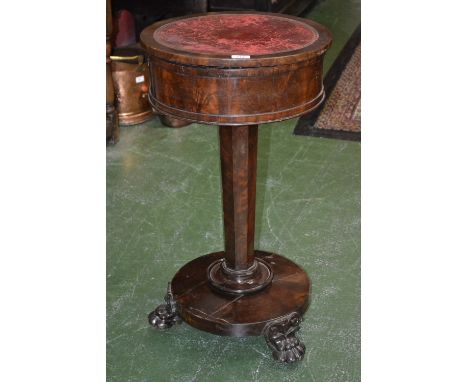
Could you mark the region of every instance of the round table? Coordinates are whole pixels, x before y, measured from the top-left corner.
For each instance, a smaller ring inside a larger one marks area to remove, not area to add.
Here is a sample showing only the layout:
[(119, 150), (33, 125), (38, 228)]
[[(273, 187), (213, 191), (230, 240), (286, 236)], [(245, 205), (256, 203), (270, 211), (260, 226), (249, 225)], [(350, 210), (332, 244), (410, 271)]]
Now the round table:
[(275, 359), (284, 362), (293, 362), (304, 358), (305, 346), (296, 336), (301, 319), (309, 304), (311, 284), (306, 272), (293, 262), (277, 254), (254, 249), (256, 178), (258, 124), (288, 119), (302, 115), (316, 108), (324, 99), (322, 76), (323, 57), (331, 42), (331, 34), (326, 28), (313, 21), (285, 15), (255, 12), (224, 12), (191, 16), (161, 21), (146, 28), (141, 35), (141, 42), (149, 57), (151, 83), (149, 98), (155, 109), (170, 116), (200, 123), (219, 125), (220, 152), (223, 198), (225, 250), (196, 258), (182, 267), (169, 284), (165, 302), (148, 315), (151, 325), (161, 329), (167, 328), (182, 320), (194, 327), (219, 335), (236, 336), (264, 335)]

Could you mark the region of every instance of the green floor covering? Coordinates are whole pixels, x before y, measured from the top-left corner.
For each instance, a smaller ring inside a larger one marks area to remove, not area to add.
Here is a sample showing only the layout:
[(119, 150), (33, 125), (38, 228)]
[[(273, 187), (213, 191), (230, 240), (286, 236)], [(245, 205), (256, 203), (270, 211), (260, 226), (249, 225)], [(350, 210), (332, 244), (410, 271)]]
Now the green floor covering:
[[(222, 215), (218, 136), (217, 127), (196, 124), (180, 129), (164, 128), (157, 118), (142, 125), (122, 129), (120, 142), (107, 150), (107, 381), (318, 381), (360, 381), (360, 143), (291, 135), (297, 119), (261, 126), (259, 132), (257, 193), (256, 248), (279, 253), (293, 260), (307, 271), (313, 283), (311, 306), (305, 315), (299, 335), (308, 348), (304, 360), (292, 366), (275, 363), (262, 337), (242, 338), (219, 337), (191, 328), (186, 323), (161, 332), (148, 327), (147, 314), (163, 299), (167, 282), (182, 265), (195, 257), (223, 249)], [(328, 26), (334, 34), (335, 44), (326, 61), (326, 70), (359, 22), (360, 2), (340, 0), (327, 0), (312, 10), (309, 17)]]

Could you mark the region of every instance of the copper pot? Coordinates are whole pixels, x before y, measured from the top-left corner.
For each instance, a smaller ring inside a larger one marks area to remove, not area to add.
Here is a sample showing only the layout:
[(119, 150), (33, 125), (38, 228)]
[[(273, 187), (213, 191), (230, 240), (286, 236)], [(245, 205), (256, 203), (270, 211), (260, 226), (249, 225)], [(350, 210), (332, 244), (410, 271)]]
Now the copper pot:
[(150, 104), (148, 100), (149, 82), (149, 70), (142, 49), (137, 47), (128, 48), (116, 48), (111, 56), (112, 66), (112, 75), (115, 89), (117, 110), (120, 124), (125, 125), (132, 125), (141, 123), (151, 119), (154, 115)]

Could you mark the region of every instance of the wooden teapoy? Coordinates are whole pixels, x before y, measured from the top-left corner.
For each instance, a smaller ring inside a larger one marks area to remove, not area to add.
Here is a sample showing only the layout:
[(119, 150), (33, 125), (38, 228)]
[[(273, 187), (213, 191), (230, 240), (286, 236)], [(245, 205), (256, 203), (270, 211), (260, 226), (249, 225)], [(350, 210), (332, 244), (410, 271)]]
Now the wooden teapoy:
[(141, 33), (141, 42), (149, 58), (151, 82), (149, 98), (159, 113), (195, 122), (219, 125), (220, 152), (223, 195), (224, 229), (225, 250), (196, 258), (181, 268), (169, 284), (166, 303), (159, 306), (149, 316), (150, 323), (157, 328), (166, 328), (181, 320), (199, 329), (220, 335), (237, 336), (264, 335), (275, 359), (285, 362), (293, 362), (304, 357), (305, 346), (296, 336), (300, 321), (309, 304), (311, 283), (305, 271), (293, 262), (277, 254), (254, 249), (256, 176), (258, 124), (288, 119), (310, 112), (322, 102), (325, 96), (322, 81), (323, 56), (331, 43), (331, 35), (326, 28), (312, 21), (290, 16), (252, 12), (227, 12), (206, 14), (162, 21), (148, 27)]

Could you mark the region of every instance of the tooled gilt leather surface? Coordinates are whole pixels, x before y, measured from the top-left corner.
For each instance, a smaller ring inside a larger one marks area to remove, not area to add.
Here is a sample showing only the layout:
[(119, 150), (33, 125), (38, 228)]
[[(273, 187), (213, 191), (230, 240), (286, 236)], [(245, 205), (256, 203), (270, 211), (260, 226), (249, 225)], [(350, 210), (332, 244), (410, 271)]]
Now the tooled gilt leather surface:
[(154, 38), (159, 43), (174, 49), (197, 53), (226, 54), (243, 54), (250, 55), (269, 54), (300, 49), (313, 43), (318, 39), (318, 32), (310, 26), (295, 20), (273, 15), (241, 14), (222, 14), (197, 17), (175, 21), (165, 25), (155, 31)]

